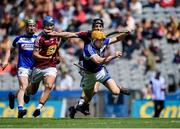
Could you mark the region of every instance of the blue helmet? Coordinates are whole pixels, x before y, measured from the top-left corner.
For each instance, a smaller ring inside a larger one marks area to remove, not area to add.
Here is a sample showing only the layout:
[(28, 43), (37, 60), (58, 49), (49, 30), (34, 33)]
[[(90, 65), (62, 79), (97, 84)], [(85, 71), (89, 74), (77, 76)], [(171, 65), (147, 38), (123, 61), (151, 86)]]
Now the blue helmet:
[(55, 21), (54, 20), (51, 16), (45, 16), (43, 20), (43, 26), (50, 25), (54, 25)]

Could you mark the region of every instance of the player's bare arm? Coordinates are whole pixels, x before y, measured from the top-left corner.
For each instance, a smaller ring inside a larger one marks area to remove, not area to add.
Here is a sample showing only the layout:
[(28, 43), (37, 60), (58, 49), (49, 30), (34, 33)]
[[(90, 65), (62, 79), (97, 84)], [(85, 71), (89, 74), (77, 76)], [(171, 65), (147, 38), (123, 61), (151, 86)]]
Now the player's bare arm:
[(77, 38), (78, 37), (76, 33), (70, 32), (60, 32), (55, 31), (48, 33), (48, 35), (60, 37), (67, 38)]
[[(4, 60), (0, 66), (2, 68), (3, 71), (8, 66), (9, 61), (11, 54), (13, 55), (14, 54), (13, 52), (15, 51), (18, 51), (18, 49), (17, 48), (9, 48), (6, 51)], [(12, 53), (13, 53), (13, 54)]]
[(6, 51), (5, 58), (1, 65), (3, 71), (8, 65), (8, 63), (10, 56), (10, 49), (7, 49)]
[(59, 53), (59, 47), (55, 50), (58, 52), (55, 52), (55, 59), (56, 59), (58, 63), (60, 63), (62, 59)]
[(3, 71), (8, 65), (9, 60), (11, 53), (10, 55), (11, 51), (11, 41), (9, 40), (8, 39), (7, 44), (4, 60), (2, 61), (2, 65), (1, 63), (0, 66), (2, 69)]
[(113, 44), (119, 41), (121, 41), (131, 32), (129, 31), (121, 31), (123, 32), (119, 32), (119, 34), (117, 36), (110, 38), (110, 42), (109, 45)]
[(47, 56), (49, 57), (40, 55), (40, 49), (37, 47), (35, 47), (33, 51), (33, 58), (38, 61), (48, 60), (52, 58), (52, 56)]
[(114, 53), (116, 54), (108, 56), (104, 58), (103, 58), (96, 54), (91, 57), (91, 60), (97, 64), (105, 64), (110, 62), (111, 60), (122, 57), (122, 52), (118, 51), (116, 52)]

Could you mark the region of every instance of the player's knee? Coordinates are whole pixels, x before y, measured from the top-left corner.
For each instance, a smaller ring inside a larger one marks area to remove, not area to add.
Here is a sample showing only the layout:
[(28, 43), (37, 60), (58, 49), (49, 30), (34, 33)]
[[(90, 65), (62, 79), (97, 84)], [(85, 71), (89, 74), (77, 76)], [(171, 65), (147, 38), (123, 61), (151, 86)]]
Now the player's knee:
[(55, 87), (53, 86), (55, 85), (47, 83), (46, 82), (45, 87), (51, 90)]
[(19, 89), (19, 90), (24, 91), (26, 91), (26, 88), (28, 88), (24, 86), (20, 86)]

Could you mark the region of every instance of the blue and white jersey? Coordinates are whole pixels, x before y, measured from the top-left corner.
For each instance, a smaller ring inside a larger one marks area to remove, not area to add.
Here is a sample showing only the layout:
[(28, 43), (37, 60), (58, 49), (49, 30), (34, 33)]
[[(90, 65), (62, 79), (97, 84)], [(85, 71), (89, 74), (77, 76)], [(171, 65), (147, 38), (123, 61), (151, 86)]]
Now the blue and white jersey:
[(34, 45), (35, 39), (38, 37), (35, 35), (30, 36), (26, 35), (22, 35), (17, 37), (16, 37), (14, 41), (13, 42), (12, 46), (15, 48), (16, 47), (18, 47), (18, 69), (19, 67), (28, 68), (32, 68), (33, 66), (34, 61), (32, 56)]
[(103, 41), (103, 44), (102, 48), (98, 50), (92, 43), (86, 44), (85, 44), (83, 52), (83, 57), (82, 64), (84, 68), (91, 72), (95, 73), (100, 71), (103, 67), (103, 65), (101, 64), (97, 64), (90, 59), (95, 55), (100, 55), (98, 56), (103, 57), (104, 55), (105, 50), (107, 45), (110, 43), (110, 39), (108, 38), (107, 38)]

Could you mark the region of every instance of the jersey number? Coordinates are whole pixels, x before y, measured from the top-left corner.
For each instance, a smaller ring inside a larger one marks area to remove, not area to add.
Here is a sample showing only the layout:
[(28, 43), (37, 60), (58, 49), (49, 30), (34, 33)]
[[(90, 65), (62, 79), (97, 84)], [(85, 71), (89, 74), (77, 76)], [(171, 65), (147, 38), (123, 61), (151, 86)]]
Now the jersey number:
[(51, 45), (53, 46), (49, 46), (47, 50), (47, 55), (52, 55), (56, 52), (57, 46), (58, 45)]

